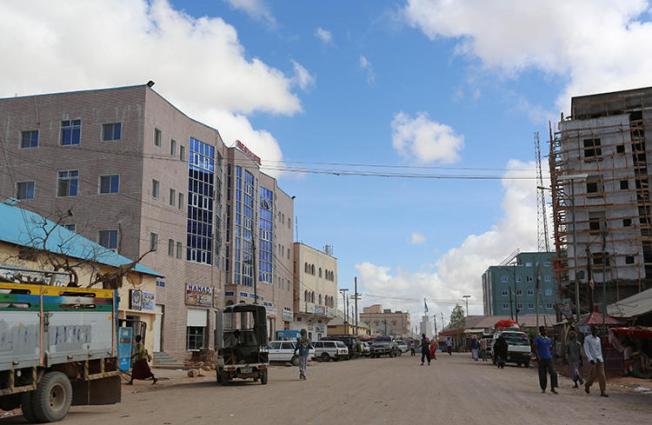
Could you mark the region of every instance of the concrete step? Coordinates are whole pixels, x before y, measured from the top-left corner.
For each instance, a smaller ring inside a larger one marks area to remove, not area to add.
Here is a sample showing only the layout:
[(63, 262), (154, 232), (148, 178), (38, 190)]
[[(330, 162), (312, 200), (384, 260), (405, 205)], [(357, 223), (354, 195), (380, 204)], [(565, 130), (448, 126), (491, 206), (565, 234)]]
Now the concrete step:
[(184, 359), (168, 353), (162, 352), (155, 352), (153, 356), (153, 366), (159, 368), (184, 369)]

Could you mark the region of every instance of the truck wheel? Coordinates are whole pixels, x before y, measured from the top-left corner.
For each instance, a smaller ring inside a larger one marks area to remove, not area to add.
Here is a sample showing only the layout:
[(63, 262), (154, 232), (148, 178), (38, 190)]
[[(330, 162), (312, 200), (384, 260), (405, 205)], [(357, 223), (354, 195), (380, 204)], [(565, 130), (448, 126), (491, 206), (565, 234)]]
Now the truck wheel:
[(222, 368), (218, 368), (216, 371), (216, 383), (219, 385), (223, 385), (224, 383), (223, 370)]
[(268, 382), (268, 372), (267, 370), (263, 370), (260, 376), (260, 381), (262, 385), (266, 385)]
[(39, 422), (54, 422), (63, 419), (66, 415), (71, 405), (72, 397), (72, 387), (69, 380), (66, 375), (60, 372), (49, 372), (42, 378), (34, 392), (33, 399), (33, 408), (35, 416)]
[(330, 359), (330, 357), (328, 353), (324, 352), (320, 357), (321, 357), (321, 361), (326, 362), (328, 362)]
[(33, 391), (28, 392), (21, 393), (21, 407), (23, 416), (25, 420), (29, 423), (37, 423), (37, 419), (34, 413), (33, 402)]

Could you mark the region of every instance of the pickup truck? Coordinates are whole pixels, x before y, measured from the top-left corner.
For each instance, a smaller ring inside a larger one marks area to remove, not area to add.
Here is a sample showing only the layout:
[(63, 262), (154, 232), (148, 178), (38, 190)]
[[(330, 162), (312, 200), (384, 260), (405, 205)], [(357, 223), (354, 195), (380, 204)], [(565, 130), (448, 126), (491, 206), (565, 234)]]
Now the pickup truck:
[(24, 418), (29, 422), (41, 423), (58, 421), (65, 417), (71, 405), (94, 405), (118, 403), (121, 397), (121, 385), (116, 356), (117, 346), (116, 321), (118, 300), (116, 292), (111, 290), (77, 288), (0, 282), (0, 410), (13, 410), (21, 406)]
[(494, 364), (496, 364), (496, 356), (494, 346), (498, 338), (502, 335), (506, 340), (508, 347), (506, 362), (516, 363), (519, 366), (524, 365), (525, 367), (529, 367), (531, 356), (531, 348), (529, 338), (525, 332), (519, 331), (513, 331), (499, 331), (494, 334), (493, 338), (493, 342), (491, 345), (491, 350)]
[(401, 355), (401, 351), (394, 340), (390, 337), (386, 336), (379, 336), (373, 339), (370, 351), (370, 357), (374, 358), (386, 355), (390, 357), (396, 357)]

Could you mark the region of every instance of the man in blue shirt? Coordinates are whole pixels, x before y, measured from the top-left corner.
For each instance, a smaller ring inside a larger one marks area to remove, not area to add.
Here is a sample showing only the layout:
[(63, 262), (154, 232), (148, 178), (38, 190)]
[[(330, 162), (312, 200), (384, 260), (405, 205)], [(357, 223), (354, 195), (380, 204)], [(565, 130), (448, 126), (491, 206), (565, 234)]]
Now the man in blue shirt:
[(540, 334), (535, 338), (536, 356), (537, 354), (538, 363), (539, 381), (542, 393), (545, 393), (547, 385), (547, 374), (550, 374), (551, 386), (551, 393), (558, 394), (554, 387), (557, 387), (557, 376), (553, 366), (552, 345), (552, 340), (546, 334), (546, 330), (544, 326), (539, 327)]

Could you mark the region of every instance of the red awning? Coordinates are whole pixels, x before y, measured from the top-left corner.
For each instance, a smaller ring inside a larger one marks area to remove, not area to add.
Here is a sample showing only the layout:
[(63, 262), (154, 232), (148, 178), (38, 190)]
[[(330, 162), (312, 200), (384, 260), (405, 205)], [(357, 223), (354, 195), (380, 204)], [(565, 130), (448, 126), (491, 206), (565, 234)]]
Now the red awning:
[(627, 336), (639, 339), (652, 339), (652, 328), (646, 327), (617, 327), (610, 329), (613, 333), (619, 336)]
[(603, 315), (598, 312), (592, 312), (589, 316), (582, 320), (581, 324), (586, 325), (600, 325), (604, 324), (613, 326), (614, 325), (620, 325), (624, 323), (615, 318), (608, 315), (604, 317), (604, 323), (603, 320)]
[(519, 328), (519, 326), (517, 322), (513, 320), (509, 319), (504, 319), (496, 322), (494, 326), (496, 329), (513, 328)]

